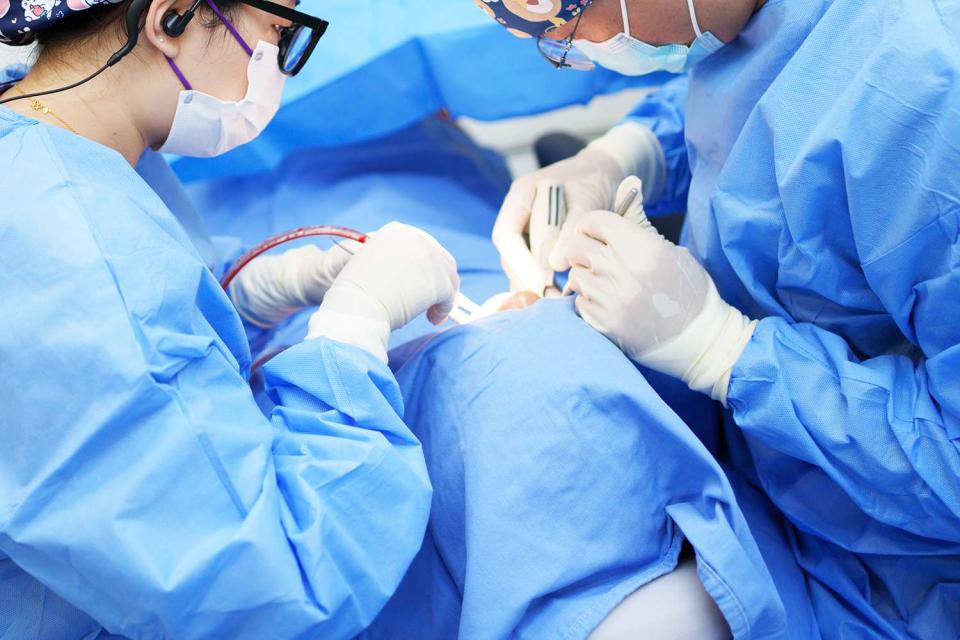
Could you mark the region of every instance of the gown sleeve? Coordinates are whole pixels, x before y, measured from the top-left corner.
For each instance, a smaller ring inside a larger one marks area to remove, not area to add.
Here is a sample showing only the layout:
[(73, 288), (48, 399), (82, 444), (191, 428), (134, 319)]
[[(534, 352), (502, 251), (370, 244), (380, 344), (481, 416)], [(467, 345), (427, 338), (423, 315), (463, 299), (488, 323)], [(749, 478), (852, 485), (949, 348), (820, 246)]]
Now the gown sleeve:
[[(917, 536), (960, 543), (960, 227), (960, 188), (953, 176), (960, 161), (960, 132), (955, 105), (960, 93), (956, 81), (960, 60), (949, 41), (951, 31), (930, 27), (930, 42), (915, 53), (924, 61), (896, 55), (903, 40), (895, 30), (862, 65), (846, 96), (825, 108), (820, 127), (800, 138), (804, 155), (792, 159), (778, 186), (791, 224), (783, 233), (804, 239), (806, 251), (822, 245), (824, 252), (816, 262), (818, 280), (832, 284), (835, 300), (858, 300), (859, 309), (846, 309), (844, 318), (830, 313), (826, 304), (817, 325), (775, 316), (762, 320), (732, 374), (729, 397), (736, 423), (754, 442), (752, 452), (769, 495), (799, 524), (851, 550), (883, 553), (912, 548)], [(872, 344), (868, 349), (823, 326), (832, 316)], [(836, 254), (837, 239), (849, 238), (853, 250), (842, 256)], [(777, 130), (798, 130), (775, 118), (769, 125)]]
[(890, 355), (860, 360), (841, 337), (809, 323), (792, 323), (780, 318), (767, 318), (759, 323), (756, 332), (733, 371), (728, 398), (737, 425), (747, 435), (763, 487), (794, 523), (852, 551), (881, 554), (895, 549), (884, 544), (913, 536), (960, 542), (960, 425), (957, 403), (960, 352), (955, 344), (948, 352), (914, 362), (906, 356)]
[[(6, 304), (0, 340), (3, 415), (0, 430), (0, 547), (18, 566), (113, 632), (131, 638), (350, 638), (370, 623), (395, 589), (421, 543), (429, 511), (431, 491), (420, 444), (402, 421), (402, 400), (392, 373), (376, 358), (356, 348), (322, 338), (289, 348), (265, 367), (266, 385), (277, 407), (268, 419), (257, 408), (238, 361), (244, 330), (210, 271), (182, 248), (147, 239), (131, 244), (113, 242), (105, 229), (92, 229), (70, 210), (65, 188), (52, 194), (49, 225), (12, 226), (17, 244), (6, 243), (0, 278)], [(134, 225), (135, 215), (114, 215), (117, 225)]]
[(627, 120), (635, 121), (651, 129), (658, 139), (663, 150), (667, 168), (667, 179), (661, 199), (654, 203), (645, 203), (648, 215), (653, 216), (684, 212), (687, 208), (687, 197), (690, 185), (691, 175), (685, 139), (685, 109), (688, 91), (688, 76), (682, 75), (669, 81), (661, 88), (645, 97), (628, 116)]

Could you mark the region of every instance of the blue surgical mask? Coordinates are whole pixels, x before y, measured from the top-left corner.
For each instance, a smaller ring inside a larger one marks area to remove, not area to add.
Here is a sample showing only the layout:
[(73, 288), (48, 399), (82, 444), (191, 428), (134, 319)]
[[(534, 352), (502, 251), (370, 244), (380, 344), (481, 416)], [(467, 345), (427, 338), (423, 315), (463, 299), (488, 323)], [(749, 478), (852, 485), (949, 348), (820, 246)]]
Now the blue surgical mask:
[(678, 44), (656, 46), (645, 43), (631, 36), (626, 0), (621, 0), (621, 5), (624, 27), (623, 32), (604, 42), (596, 43), (580, 39), (574, 40), (573, 45), (585, 55), (601, 66), (625, 75), (638, 76), (663, 71), (678, 73), (688, 70), (701, 61), (721, 48), (724, 44), (711, 33), (703, 33), (698, 23), (693, 0), (687, 0), (690, 16), (697, 37), (690, 46)]

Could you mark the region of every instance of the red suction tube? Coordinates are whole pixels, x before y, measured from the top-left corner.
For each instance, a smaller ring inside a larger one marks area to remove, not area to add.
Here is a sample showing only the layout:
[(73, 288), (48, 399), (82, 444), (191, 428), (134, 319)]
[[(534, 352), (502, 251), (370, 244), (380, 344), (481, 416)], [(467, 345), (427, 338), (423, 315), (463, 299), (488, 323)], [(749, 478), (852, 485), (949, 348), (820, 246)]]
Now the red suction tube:
[(219, 282), (225, 290), (244, 267), (257, 257), (278, 246), (307, 237), (337, 237), (352, 240), (363, 244), (367, 238), (365, 234), (348, 228), (329, 225), (320, 225), (303, 227), (268, 238), (239, 257)]

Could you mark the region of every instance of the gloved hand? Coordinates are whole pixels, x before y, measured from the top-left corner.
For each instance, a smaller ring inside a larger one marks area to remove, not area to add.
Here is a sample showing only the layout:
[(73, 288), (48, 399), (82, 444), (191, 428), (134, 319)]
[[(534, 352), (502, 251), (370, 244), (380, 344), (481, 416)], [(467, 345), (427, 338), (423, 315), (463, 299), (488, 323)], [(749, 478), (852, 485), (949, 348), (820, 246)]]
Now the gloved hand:
[[(264, 255), (253, 260), (242, 270), (229, 287), (229, 295), (240, 315), (253, 324), (263, 327), (270, 327), (305, 307), (319, 305), (336, 277), (352, 256), (350, 252), (337, 246), (325, 251), (315, 246), (304, 246), (276, 255)], [(360, 244), (350, 243), (358, 248)]]
[[(756, 323), (722, 300), (709, 274), (689, 252), (661, 237), (647, 219), (643, 209), (642, 200), (638, 199), (624, 218), (608, 211), (597, 211), (587, 214), (565, 229), (550, 258), (551, 266), (557, 270), (571, 269), (567, 289), (578, 294), (575, 305), (582, 318), (616, 344), (635, 362), (681, 379), (693, 389), (708, 394), (725, 404), (731, 370), (752, 336)], [(631, 176), (619, 188), (618, 201), (631, 188), (639, 186), (639, 180)]]
[(414, 227), (394, 222), (385, 226), (370, 237), (360, 250), (343, 269), (325, 296), (319, 310), (311, 317), (307, 339), (324, 336), (363, 348), (386, 362), (389, 333), (426, 311), (428, 319), (436, 325), (444, 322), (452, 309), (460, 285), (455, 259), (430, 235)]
[(644, 195), (649, 203), (659, 198), (666, 180), (666, 164), (659, 141), (649, 129), (635, 122), (628, 121), (613, 128), (575, 156), (516, 179), (502, 205), (493, 232), (493, 242), (500, 253), (502, 265), (514, 291), (541, 291), (551, 282), (544, 282), (544, 274), (531, 253), (524, 236), (529, 226), (537, 185), (542, 182), (551, 182), (564, 186), (568, 213), (566, 224), (571, 224), (588, 211), (612, 208), (614, 195), (619, 184), (627, 175), (641, 175), (647, 190)]

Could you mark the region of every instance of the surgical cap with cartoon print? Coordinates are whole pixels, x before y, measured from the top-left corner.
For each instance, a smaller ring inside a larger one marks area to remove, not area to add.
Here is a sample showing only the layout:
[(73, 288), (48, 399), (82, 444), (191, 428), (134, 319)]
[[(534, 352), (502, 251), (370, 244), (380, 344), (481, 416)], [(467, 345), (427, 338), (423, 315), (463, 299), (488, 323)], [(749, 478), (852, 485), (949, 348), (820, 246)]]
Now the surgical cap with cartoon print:
[(32, 42), (36, 33), (53, 25), (64, 19), (98, 4), (114, 4), (123, 0), (0, 0), (0, 43), (23, 45)]
[(489, 16), (507, 28), (515, 36), (524, 38), (539, 37), (552, 30), (560, 27), (576, 17), (594, 1), (592, 0), (475, 0), (476, 4), (482, 8)]

